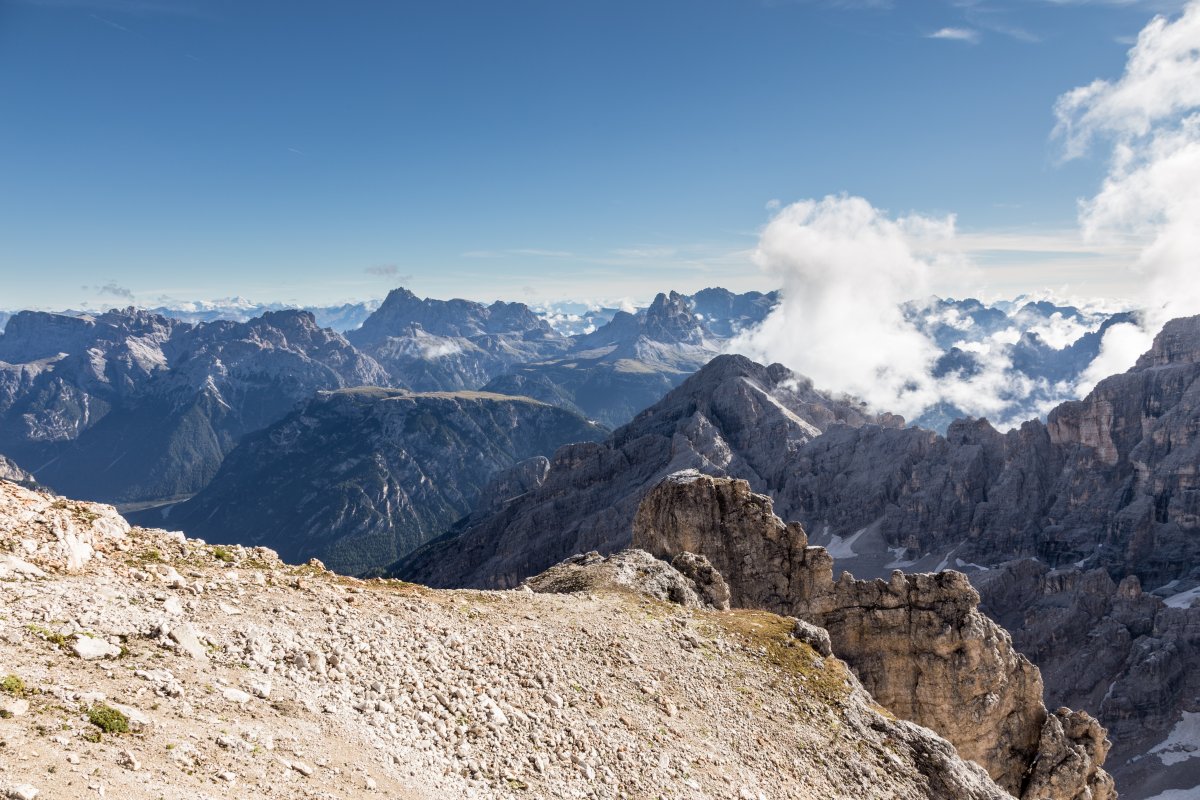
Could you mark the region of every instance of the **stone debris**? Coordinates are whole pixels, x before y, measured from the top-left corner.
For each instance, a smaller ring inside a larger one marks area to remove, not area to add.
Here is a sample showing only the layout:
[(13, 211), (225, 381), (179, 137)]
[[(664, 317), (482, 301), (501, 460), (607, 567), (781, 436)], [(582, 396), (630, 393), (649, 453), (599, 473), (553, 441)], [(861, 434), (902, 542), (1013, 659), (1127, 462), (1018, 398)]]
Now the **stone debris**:
[[(18, 670), (27, 710), (0, 723), (4, 751), (20, 757), (0, 757), (0, 786), (10, 799), (34, 783), (48, 797), (110, 796), (130, 800), (184, 800), (247, 797), (343, 800), (369, 793), (398, 798), (731, 798), (745, 790), (773, 800), (918, 800), (931, 797), (1003, 800), (1006, 796), (979, 767), (959, 758), (952, 746), (929, 730), (885, 715), (846, 666), (795, 637), (796, 620), (760, 611), (717, 611), (720, 573), (696, 558), (683, 563), (689, 574), (643, 554), (594, 567), (643, 579), (674, 601), (643, 593), (636, 579), (619, 585), (587, 582), (576, 593), (437, 591), (393, 581), (360, 581), (323, 572), (317, 565), (287, 566), (263, 549), (213, 548), (160, 531), (133, 529), (122, 536), (122, 548), (92, 559), (80, 571), (46, 570), (46, 577), (0, 583), (0, 676)], [(124, 643), (116, 659), (83, 660), (56, 643), (86, 631), (98, 641)], [(0, 532), (0, 552), (12, 547), (14, 536)], [(174, 595), (181, 603), (169, 614), (165, 600)]]

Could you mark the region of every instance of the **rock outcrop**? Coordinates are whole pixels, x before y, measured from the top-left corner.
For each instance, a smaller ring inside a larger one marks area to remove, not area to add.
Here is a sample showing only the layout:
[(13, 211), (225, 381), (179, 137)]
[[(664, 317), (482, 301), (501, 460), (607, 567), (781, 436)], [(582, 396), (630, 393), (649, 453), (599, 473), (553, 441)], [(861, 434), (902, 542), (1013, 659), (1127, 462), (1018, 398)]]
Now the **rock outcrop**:
[(752, 492), (747, 481), (712, 478), (692, 469), (670, 475), (649, 492), (640, 504), (633, 525), (633, 546), (669, 561), (689, 552), (707, 557), (729, 585), (732, 600), (738, 607), (770, 609), (779, 613), (797, 615), (800, 609), (807, 611), (818, 597), (828, 593), (833, 584), (833, 560), (823, 547), (809, 547), (806, 533), (799, 523), (784, 523), (774, 514), (770, 497)]
[(44, 577), (47, 573), (76, 572), (83, 570), (96, 556), (103, 557), (126, 549), (130, 525), (110, 506), (69, 500), (6, 481), (0, 481), (0, 580), (15, 577)]
[(32, 487), (36, 485), (36, 480), (33, 475), (20, 467), (10, 459), (0, 454), (0, 480), (5, 480), (23, 485), (28, 487)]
[(641, 550), (629, 549), (607, 557), (595, 552), (575, 556), (525, 581), (523, 585), (538, 593), (563, 593), (590, 592), (623, 589), (691, 608), (729, 609), (729, 590), (721, 576), (704, 557), (681, 552), (671, 565)]
[(692, 473), (673, 475), (653, 489), (642, 502), (633, 526), (632, 544), (665, 559), (687, 552), (705, 556), (728, 582), (732, 606), (761, 608), (798, 617), (828, 630), (834, 654), (847, 661), (877, 701), (899, 716), (932, 728), (953, 742), (961, 755), (984, 766), (994, 780), (1013, 795), (1031, 800), (1115, 797), (1112, 780), (1101, 768), (1108, 750), (1103, 729), (1088, 715), (1063, 709), (1051, 716), (1044, 707), (1042, 680), (1036, 667), (1013, 649), (1009, 634), (978, 611), (979, 596), (964, 574), (956, 572), (906, 575), (896, 570), (890, 580), (858, 581), (845, 572), (836, 583), (832, 577), (832, 560), (823, 548), (809, 546), (802, 526), (778, 520), (769, 497), (752, 493), (747, 482)]
[[(160, 531), (133, 529), (118, 537), (97, 539), (97, 554), (77, 572), (48, 572), (0, 581), (0, 742), (0, 796), (28, 798), (103, 795), (134, 800), (181, 800), (224, 795), (241, 797), (554, 798), (686, 797), (809, 800), (1005, 800), (1004, 792), (934, 732), (887, 716), (840, 660), (822, 656), (796, 639), (792, 620), (761, 611), (716, 611), (667, 603), (625, 589), (593, 593), (441, 592), (391, 581), (347, 579), (312, 566), (287, 567), (265, 548), (215, 547)], [(0, 548), (28, 540), (36, 553), (54, 553), (56, 502), (0, 480)], [(63, 513), (113, 517), (113, 511), (86, 505)], [(19, 517), (30, 504), (40, 510), (30, 518)]]

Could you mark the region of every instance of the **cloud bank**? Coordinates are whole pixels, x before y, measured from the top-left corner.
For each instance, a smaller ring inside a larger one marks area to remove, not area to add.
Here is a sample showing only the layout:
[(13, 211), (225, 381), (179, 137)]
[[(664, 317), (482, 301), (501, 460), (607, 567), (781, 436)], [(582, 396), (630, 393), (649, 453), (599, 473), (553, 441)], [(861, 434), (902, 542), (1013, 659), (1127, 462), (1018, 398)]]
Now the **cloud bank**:
[[(1058, 312), (1035, 316), (1018, 308), (1000, 314), (982, 304), (929, 300), (914, 302), (910, 298), (925, 297), (933, 277), (950, 273), (965, 278), (971, 268), (960, 253), (952, 217), (891, 216), (860, 197), (832, 196), (793, 204), (781, 209), (763, 229), (754, 260), (781, 283), (781, 302), (761, 325), (736, 337), (727, 348), (764, 362), (780, 362), (812, 379), (818, 387), (860, 397), (877, 410), (888, 410), (933, 426), (961, 414), (987, 418), (1002, 428), (1014, 425), (1076, 395), (1074, 384), (1026, 374), (1013, 365), (1024, 334), (1036, 334), (1048, 349), (1061, 350), (1097, 327), (1106, 315), (1084, 314), (1068, 317)], [(974, 307), (978, 318), (963, 310)]]
[(1123, 75), (1115, 81), (1097, 80), (1066, 93), (1056, 101), (1056, 135), (1062, 142), (1065, 159), (1085, 157), (1097, 144), (1108, 148), (1109, 171), (1098, 194), (1080, 204), (1080, 224), (1086, 239), (1102, 243), (1136, 242), (1141, 248), (1133, 268), (1142, 276), (1140, 296), (1132, 299), (1143, 310), (1139, 325), (1114, 326), (1105, 337), (1101, 354), (1088, 371), (1086, 383), (1093, 384), (1106, 375), (1128, 368), (1170, 318), (1200, 313), (1200, 171), (1200, 0), (1191, 0), (1177, 18), (1156, 17), (1142, 30), (1129, 54)]

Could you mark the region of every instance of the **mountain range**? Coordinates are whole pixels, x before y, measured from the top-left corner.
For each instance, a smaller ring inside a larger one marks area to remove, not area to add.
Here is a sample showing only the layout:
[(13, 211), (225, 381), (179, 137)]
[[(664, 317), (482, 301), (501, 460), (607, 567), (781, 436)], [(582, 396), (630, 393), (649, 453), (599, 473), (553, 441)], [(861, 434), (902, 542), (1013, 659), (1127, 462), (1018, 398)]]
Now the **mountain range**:
[(299, 311), (269, 312), (248, 322), (183, 323), (148, 312), (126, 309), (93, 316), (71, 316), (22, 311), (11, 318), (0, 341), (0, 450), (34, 474), (41, 483), (75, 497), (125, 503), (153, 502), (197, 492), (208, 482), (241, 436), (266, 426), (321, 389), (389, 384), (389, 376), (377, 362), (354, 349), (340, 334), (318, 327), (311, 313)]
[(791, 370), (723, 352), (773, 310), (778, 296), (711, 289), (690, 296), (664, 292), (643, 310), (606, 312), (571, 336), (522, 303), (425, 300), (399, 288), (346, 336), (321, 326), (310, 311), (272, 311), (251, 319), (190, 322), (132, 308), (93, 315), (18, 312), (0, 338), (0, 477), (47, 486), (68, 496), (122, 502), (134, 519), (211, 539), (271, 547), (292, 562), (316, 557), (346, 574), (386, 574), (434, 586), (508, 588), (581, 552), (613, 554), (631, 545), (637, 510), (650, 489), (683, 469), (746, 483), (842, 567), (866, 579), (900, 570), (962, 570), (977, 587), (983, 611), (1009, 628), (1016, 646), (1041, 666), (1049, 702), (1093, 711), (1115, 736), (1110, 769), (1133, 800), (1200, 785), (1194, 726), (1200, 689), (1190, 665), (1200, 656), (1200, 537), (1195, 465), (1199, 459), (1200, 317), (1171, 321), (1133, 368), (1100, 382), (1080, 398), (1046, 406), (1082, 383), (1106, 330), (1132, 317), (1038, 301), (988, 305), (971, 299), (911, 304), (904, 312), (941, 349), (940, 374), (968, 376), (1002, 365), (1020, 379), (1007, 408), (1037, 411), (1011, 431), (937, 407), (935, 431), (820, 388)]

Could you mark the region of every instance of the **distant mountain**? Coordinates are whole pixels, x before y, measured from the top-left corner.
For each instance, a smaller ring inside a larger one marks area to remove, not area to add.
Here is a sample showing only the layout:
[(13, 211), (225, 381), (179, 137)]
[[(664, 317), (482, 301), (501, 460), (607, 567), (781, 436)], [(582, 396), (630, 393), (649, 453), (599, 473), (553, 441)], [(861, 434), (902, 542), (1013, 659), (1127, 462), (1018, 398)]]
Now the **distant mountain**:
[(621, 309), (614, 307), (610, 307), (583, 302), (560, 301), (535, 305), (532, 309), (557, 331), (563, 335), (570, 336), (589, 333), (606, 324)]
[(186, 322), (198, 323), (225, 320), (244, 322), (272, 311), (301, 310), (312, 314), (318, 326), (343, 332), (355, 329), (378, 307), (380, 301), (374, 300), (330, 306), (293, 306), (281, 303), (255, 303), (240, 297), (233, 297), (219, 300), (186, 302), (149, 309), (152, 313)]
[(691, 311), (703, 322), (710, 333), (721, 338), (732, 337), (761, 323), (779, 301), (779, 292), (762, 293), (754, 291), (738, 294), (722, 288), (706, 288), (687, 298)]
[[(949, 383), (966, 383), (990, 372), (994, 379), (987, 382), (987, 392), (997, 394), (1003, 409), (992, 421), (1005, 426), (1044, 416), (1055, 405), (1080, 396), (1079, 382), (1087, 368), (1098, 356), (1103, 336), (1112, 325), (1135, 322), (1133, 314), (1021, 299), (988, 305), (970, 297), (962, 300), (936, 298), (928, 302), (906, 304), (903, 308), (906, 318), (944, 353), (933, 369), (933, 377)], [(957, 405), (943, 403), (932, 406), (913, 421), (915, 425), (944, 433), (951, 422), (969, 414)]]
[(0, 341), (0, 451), (12, 456), (51, 488), (74, 496), (123, 503), (155, 501), (196, 492), (211, 479), (224, 456), (242, 435), (274, 422), (318, 390), (389, 382), (388, 376), (376, 362), (356, 351), (340, 334), (318, 327), (311, 313), (297, 311), (270, 312), (246, 323), (223, 321), (193, 325), (128, 308), (94, 316), (69, 316), (26, 311), (14, 315)]
[(722, 289), (706, 289), (691, 298), (675, 292), (657, 295), (651, 305), (634, 313), (618, 311), (608, 323), (593, 332), (573, 337), (568, 354), (555, 360), (517, 365), (485, 386), (486, 390), (514, 394), (523, 394), (573, 410), (612, 428), (624, 424), (722, 351), (726, 336), (763, 319), (774, 303), (772, 296), (753, 293), (738, 296)]
[(416, 391), (450, 391), (479, 388), (514, 364), (539, 360), (564, 352), (570, 343), (525, 304), (498, 301), (490, 305), (459, 299), (448, 300), (422, 299), (406, 289), (392, 290), (380, 306), (358, 329), (347, 334), (349, 340), (362, 351), (369, 354), (388, 370), (394, 384)]
[(281, 421), (248, 436), (228, 455), (215, 479), (193, 499), (171, 509), (166, 519), (156, 510), (135, 517), (147, 524), (169, 524), (193, 536), (272, 547), (287, 561), (300, 562), (316, 556), (338, 572), (359, 573), (389, 563), (427, 541), (469, 511), (495, 473), (528, 458), (550, 455), (562, 444), (602, 439), (605, 431), (568, 412), (527, 399), (473, 392), (424, 394), (366, 388), (321, 393)]

